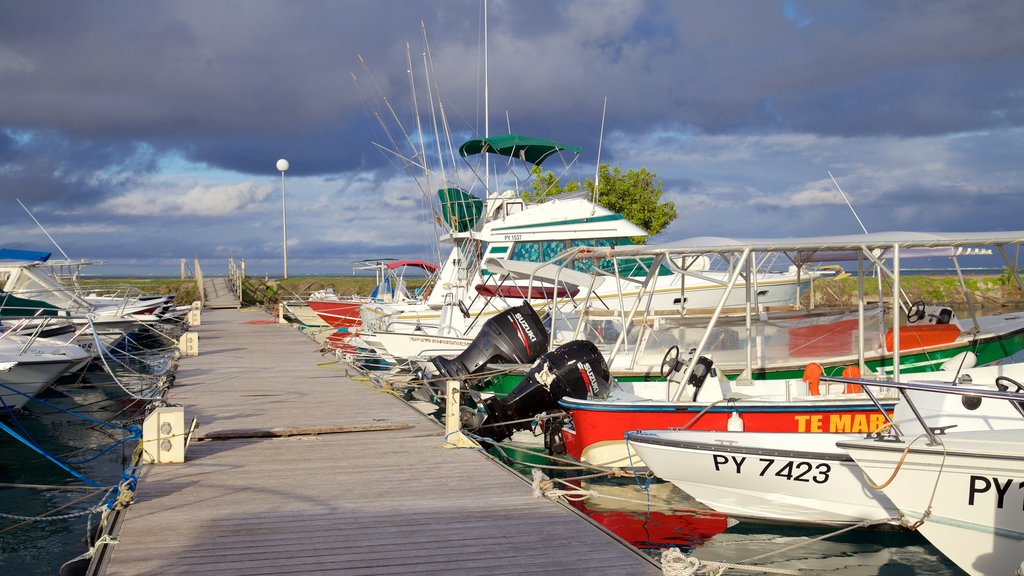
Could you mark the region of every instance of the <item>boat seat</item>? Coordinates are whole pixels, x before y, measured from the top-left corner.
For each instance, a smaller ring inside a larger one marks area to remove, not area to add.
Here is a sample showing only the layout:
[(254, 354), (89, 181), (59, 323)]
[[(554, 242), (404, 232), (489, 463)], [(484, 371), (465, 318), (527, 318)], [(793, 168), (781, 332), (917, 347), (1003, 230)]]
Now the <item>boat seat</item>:
[[(922, 325), (900, 326), (900, 345), (901, 351), (905, 351), (948, 344), (954, 342), (961, 333), (961, 329), (955, 324), (926, 324)], [(885, 336), (885, 346), (887, 352), (893, 352), (893, 330), (889, 329)]]

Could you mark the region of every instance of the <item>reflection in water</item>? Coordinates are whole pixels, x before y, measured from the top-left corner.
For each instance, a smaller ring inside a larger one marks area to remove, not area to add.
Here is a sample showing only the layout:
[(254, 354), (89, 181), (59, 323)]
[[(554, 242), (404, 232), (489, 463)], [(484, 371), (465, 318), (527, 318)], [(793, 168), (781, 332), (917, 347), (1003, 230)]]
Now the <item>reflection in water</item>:
[(85, 538), (88, 529), (98, 523), (99, 513), (81, 514), (105, 502), (108, 488), (118, 483), (121, 474), (130, 464), (136, 442), (128, 441), (106, 452), (101, 451), (129, 435), (120, 431), (89, 422), (62, 411), (68, 410), (102, 421), (128, 422), (141, 415), (142, 403), (126, 397), (106, 373), (90, 367), (86, 373), (74, 376), (74, 381), (61, 381), (41, 394), (39, 398), (53, 406), (30, 401), (24, 414), (3, 416), (5, 423), (21, 435), (30, 437), (48, 452), (66, 462), (76, 462), (74, 469), (105, 488), (90, 489), (52, 462), (0, 431), (0, 514), (23, 517), (37, 517), (45, 515), (50, 519), (31, 522), (0, 516), (0, 574), (51, 576), (57, 574), (62, 564), (88, 550)]
[(655, 559), (660, 559), (663, 548), (674, 547), (701, 560), (839, 573), (845, 575), (936, 575), (957, 576), (963, 573), (917, 533), (903, 530), (857, 529), (830, 536), (836, 529), (739, 521), (706, 508), (670, 483), (653, 480), (645, 487), (646, 479), (603, 478), (568, 482), (592, 496), (570, 504), (613, 533)]

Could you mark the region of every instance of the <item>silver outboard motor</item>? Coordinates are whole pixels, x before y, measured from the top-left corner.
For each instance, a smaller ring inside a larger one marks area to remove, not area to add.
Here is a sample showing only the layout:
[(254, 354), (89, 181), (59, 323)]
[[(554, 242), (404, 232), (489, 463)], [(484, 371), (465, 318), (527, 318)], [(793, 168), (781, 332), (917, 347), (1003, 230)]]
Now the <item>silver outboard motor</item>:
[(449, 359), (442, 356), (433, 357), (431, 361), (440, 376), (449, 379), (465, 380), (481, 370), (490, 362), (497, 362), (527, 364), (537, 359), (548, 348), (548, 335), (542, 319), (528, 302), (521, 305), (510, 308), (486, 321), (478, 335), (466, 349), (456, 357)]
[(596, 345), (586, 340), (574, 340), (542, 355), (526, 374), (520, 384), (506, 397), (502, 399), (495, 397), (485, 400), (482, 405), (487, 417), (480, 426), (471, 431), (475, 434), (498, 441), (509, 438), (517, 430), (530, 430), (531, 424), (528, 420), (547, 411), (558, 409), (558, 401), (563, 397), (568, 396), (576, 398), (605, 397), (609, 389), (610, 373), (606, 362)]

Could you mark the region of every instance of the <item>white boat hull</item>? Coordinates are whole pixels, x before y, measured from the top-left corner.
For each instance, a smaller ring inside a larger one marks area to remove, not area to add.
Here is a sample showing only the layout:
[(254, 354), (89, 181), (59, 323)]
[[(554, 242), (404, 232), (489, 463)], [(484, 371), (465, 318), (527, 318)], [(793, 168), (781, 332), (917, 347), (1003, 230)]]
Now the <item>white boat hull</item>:
[[(90, 353), (76, 346), (50, 343), (42, 339), (37, 339), (32, 344), (30, 349), (23, 353), (9, 351), (0, 353), (0, 406), (17, 409), (21, 408), (34, 396), (40, 393), (61, 376), (83, 366), (93, 357)], [(4, 348), (17, 348), (23, 337), (8, 336), (4, 343)]]
[(888, 481), (906, 450), (906, 459), (884, 491), (903, 513), (905, 524), (915, 525), (919, 521), (918, 531), (967, 573), (981, 575), (1013, 575), (1024, 560), (1024, 430), (959, 432), (942, 437), (942, 445), (928, 446), (926, 437), (906, 438), (900, 442), (860, 440), (839, 443), (874, 481), (879, 484)]
[[(659, 431), (651, 434), (640, 431), (629, 435), (629, 443), (656, 475), (672, 483), (708, 507), (734, 517), (798, 523), (834, 525), (854, 524), (869, 520), (884, 522), (899, 515), (896, 506), (883, 495), (870, 489), (854, 460), (834, 447), (838, 438), (855, 439), (860, 435), (689, 431)], [(773, 447), (792, 445), (794, 440), (802, 447), (799, 451), (777, 449)]]

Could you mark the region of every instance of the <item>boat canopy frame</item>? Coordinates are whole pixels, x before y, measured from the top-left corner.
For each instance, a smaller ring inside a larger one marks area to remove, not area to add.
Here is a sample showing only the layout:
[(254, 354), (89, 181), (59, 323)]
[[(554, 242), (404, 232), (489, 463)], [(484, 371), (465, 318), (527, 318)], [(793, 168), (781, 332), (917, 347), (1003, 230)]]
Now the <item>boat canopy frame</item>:
[[(901, 258), (920, 256), (946, 256), (952, 259), (977, 333), (980, 328), (957, 257), (965, 255), (991, 254), (990, 248), (995, 248), (1002, 257), (1010, 274), (1023, 292), (1024, 286), (1016, 260), (1011, 259), (1007, 247), (1024, 245), (1024, 231), (1009, 232), (944, 233), (906, 232), (884, 232), (865, 235), (777, 239), (733, 239), (718, 237), (691, 238), (663, 246), (619, 246), (603, 248), (591, 247), (570, 250), (571, 254), (563, 255), (562, 265), (569, 267), (575, 259), (610, 259), (615, 263), (621, 258), (653, 257), (657, 263), (679, 257), (715, 254), (735, 263), (722, 295), (697, 346), (691, 351), (690, 358), (677, 382), (688, 382), (697, 362), (692, 361), (700, 357), (733, 289), (742, 277), (757, 278), (757, 253), (782, 252), (797, 265), (798, 283), (801, 269), (810, 262), (858, 262), (858, 364), (862, 373), (866, 371), (864, 340), (865, 291), (864, 286), (865, 259), (891, 280), (893, 313), (892, 326), (893, 339), (892, 350), (893, 378), (898, 381), (900, 377), (900, 311), (906, 310), (901, 297)], [(751, 315), (760, 312), (756, 307), (756, 287), (747, 282), (746, 317), (748, 333), (751, 327)], [(636, 317), (642, 298), (638, 297), (623, 324), (629, 326)], [(625, 342), (626, 333), (623, 329), (612, 351), (613, 357)], [(671, 400), (679, 402), (686, 387), (679, 386)], [(752, 370), (752, 352), (748, 338), (747, 371)], [(651, 279), (650, 274), (641, 284), (646, 287)], [(878, 307), (883, 307), (885, 298), (879, 297)], [(589, 300), (584, 302), (583, 307), (589, 306)]]

